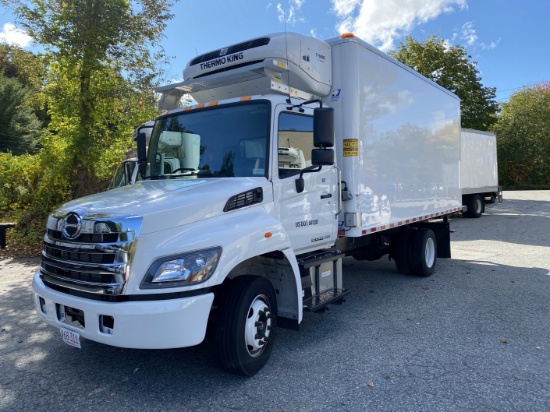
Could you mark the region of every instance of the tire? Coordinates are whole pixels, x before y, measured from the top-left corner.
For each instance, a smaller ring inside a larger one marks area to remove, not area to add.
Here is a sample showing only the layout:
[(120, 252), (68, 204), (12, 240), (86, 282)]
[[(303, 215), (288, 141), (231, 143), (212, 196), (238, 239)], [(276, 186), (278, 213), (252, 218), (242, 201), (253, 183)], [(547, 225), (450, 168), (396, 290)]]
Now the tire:
[(479, 195), (473, 195), (468, 198), (467, 207), (467, 217), (474, 218), (480, 218), (484, 210), (484, 199)]
[(411, 270), (410, 261), (410, 244), (412, 233), (410, 229), (403, 229), (398, 235), (395, 241), (392, 253), (392, 257), (395, 262), (397, 271), (402, 274), (409, 274)]
[(253, 276), (242, 276), (233, 280), (222, 296), (219, 307), (219, 315), (216, 321), (215, 334), (215, 342), (222, 367), (227, 371), (248, 376), (253, 376), (267, 363), (273, 347), (277, 320), (277, 303), (275, 293), (270, 281), (265, 278)]
[(413, 236), (411, 240), (410, 260), (411, 268), (411, 274), (418, 276), (427, 277), (433, 274), (437, 258), (437, 242), (434, 232), (430, 229), (420, 228)]

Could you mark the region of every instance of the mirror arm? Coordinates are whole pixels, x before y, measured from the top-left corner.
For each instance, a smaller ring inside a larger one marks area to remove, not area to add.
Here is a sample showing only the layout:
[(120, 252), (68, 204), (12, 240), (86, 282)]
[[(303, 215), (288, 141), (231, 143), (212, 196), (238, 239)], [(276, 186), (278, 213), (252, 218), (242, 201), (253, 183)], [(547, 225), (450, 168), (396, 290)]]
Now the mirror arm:
[(305, 187), (304, 183), (303, 174), (306, 173), (318, 172), (322, 169), (322, 165), (320, 164), (318, 165), (313, 165), (301, 170), (299, 178), (295, 180), (295, 184), (297, 192), (298, 193), (302, 193)]

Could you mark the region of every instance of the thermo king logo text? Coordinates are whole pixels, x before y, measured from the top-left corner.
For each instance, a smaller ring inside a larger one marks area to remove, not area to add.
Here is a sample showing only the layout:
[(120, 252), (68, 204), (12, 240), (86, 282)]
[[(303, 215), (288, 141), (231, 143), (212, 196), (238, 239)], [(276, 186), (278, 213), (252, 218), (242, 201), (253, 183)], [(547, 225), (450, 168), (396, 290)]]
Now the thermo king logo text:
[(206, 69), (212, 68), (223, 64), (235, 62), (244, 58), (243, 52), (238, 52), (240, 53), (235, 53), (230, 55), (218, 57), (218, 58), (202, 63), (200, 65), (201, 70)]

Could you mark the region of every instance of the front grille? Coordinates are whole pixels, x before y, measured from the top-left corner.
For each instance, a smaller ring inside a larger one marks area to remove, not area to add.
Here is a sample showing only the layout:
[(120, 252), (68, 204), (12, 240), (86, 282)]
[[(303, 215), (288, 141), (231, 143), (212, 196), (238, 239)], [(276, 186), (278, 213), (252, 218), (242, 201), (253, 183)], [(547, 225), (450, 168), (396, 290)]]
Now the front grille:
[[(74, 240), (83, 243), (110, 243), (115, 242), (118, 240), (120, 233), (95, 234), (91, 234), (85, 233), (80, 235)], [(63, 236), (61, 231), (48, 229), (47, 232), (48, 236), (52, 238), (52, 239), (65, 240)]]
[(103, 226), (117, 228), (118, 232), (106, 233), (87, 233), (97, 222), (83, 220), (83, 231), (74, 239), (67, 239), (59, 227), (63, 227), (63, 216), (59, 219), (50, 216), (44, 244), (41, 266), (41, 277), (46, 284), (79, 291), (108, 295), (117, 295), (122, 294), (126, 283), (132, 256), (133, 244), (136, 240), (141, 224), (141, 218), (130, 218), (115, 222), (101, 222)]
[(55, 247), (45, 244), (44, 249), (44, 255), (55, 259), (59, 259), (63, 260), (88, 263), (107, 264), (115, 262), (115, 253), (93, 252), (67, 249), (65, 248)]

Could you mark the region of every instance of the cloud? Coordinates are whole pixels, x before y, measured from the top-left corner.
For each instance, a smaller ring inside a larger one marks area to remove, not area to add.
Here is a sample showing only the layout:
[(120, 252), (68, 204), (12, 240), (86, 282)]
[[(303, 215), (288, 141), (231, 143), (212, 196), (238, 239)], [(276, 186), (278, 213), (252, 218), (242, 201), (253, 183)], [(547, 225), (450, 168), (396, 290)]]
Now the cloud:
[(491, 50), (497, 47), (500, 42), (500, 38), (496, 41), (492, 41), (488, 44), (483, 42), (478, 42), (479, 38), (473, 23), (471, 22), (466, 22), (462, 27), (458, 33), (453, 33), (453, 38), (449, 41), (454, 42), (458, 39), (462, 44), (474, 50), (480, 48), (483, 50)]
[(359, 37), (381, 49), (386, 51), (394, 48), (394, 41), (399, 38), (411, 32), (413, 28), (437, 17), (441, 14), (453, 12), (457, 8), (463, 9), (467, 8), (466, 0), (387, 0), (383, 1), (375, 0), (332, 0), (333, 11), (340, 20), (336, 28), (340, 33), (347, 32), (353, 32)]
[(487, 44), (483, 42), (481, 44), (480, 42), (480, 47), (484, 50), (492, 50), (497, 47), (500, 42), (501, 38), (500, 38), (495, 42), (496, 41), (491, 41), (491, 43)]
[(11, 45), (16, 45), (20, 47), (25, 47), (29, 46), (33, 39), (22, 30), (16, 28), (14, 24), (9, 23), (5, 23), (1, 32), (0, 33), (0, 43), (5, 43)]
[(460, 38), (467, 46), (472, 46), (477, 43), (478, 37), (476, 31), (472, 22), (467, 22), (462, 26)]
[(278, 18), (279, 22), (284, 23), (290, 23), (303, 22), (304, 20), (303, 18), (297, 17), (297, 13), (301, 8), (305, 1), (306, 0), (288, 0), (288, 11), (285, 10), (281, 3), (278, 3), (276, 7), (277, 8)]

